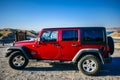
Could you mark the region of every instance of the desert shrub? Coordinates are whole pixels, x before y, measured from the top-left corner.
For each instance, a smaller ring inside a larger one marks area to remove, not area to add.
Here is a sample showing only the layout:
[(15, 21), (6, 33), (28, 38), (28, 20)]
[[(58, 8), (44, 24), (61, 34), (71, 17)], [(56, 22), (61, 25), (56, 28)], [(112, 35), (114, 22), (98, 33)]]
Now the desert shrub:
[(0, 37), (4, 35), (0, 33)]
[(116, 31), (118, 32), (119, 33), (120, 33), (120, 29)]

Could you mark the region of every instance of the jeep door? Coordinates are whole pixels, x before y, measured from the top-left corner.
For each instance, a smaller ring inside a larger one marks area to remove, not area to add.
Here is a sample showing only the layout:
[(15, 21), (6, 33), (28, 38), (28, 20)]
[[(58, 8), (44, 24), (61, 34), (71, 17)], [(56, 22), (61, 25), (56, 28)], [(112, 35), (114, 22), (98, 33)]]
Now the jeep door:
[(40, 43), (39, 50), (39, 54), (41, 59), (44, 59), (49, 60), (47, 59), (51, 60), (56, 59), (56, 56), (59, 55), (59, 50), (60, 50), (58, 42), (58, 31), (56, 30), (45, 30), (47, 31), (43, 31), (40, 40), (41, 38)]
[(78, 29), (63, 29), (65, 30), (61, 30), (62, 35), (61, 36), (61, 42), (60, 40), (61, 49), (60, 47), (61, 51), (62, 59), (65, 60), (72, 60), (76, 53), (79, 51), (80, 47), (80, 43), (79, 36), (80, 38), (79, 34), (80, 36), (80, 30)]

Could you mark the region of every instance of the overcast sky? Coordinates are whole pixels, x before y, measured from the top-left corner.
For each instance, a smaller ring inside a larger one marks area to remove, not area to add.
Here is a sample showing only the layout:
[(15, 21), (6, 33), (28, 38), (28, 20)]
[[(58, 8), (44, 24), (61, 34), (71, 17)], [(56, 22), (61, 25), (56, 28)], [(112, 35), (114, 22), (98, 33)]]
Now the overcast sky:
[(83, 26), (81, 27), (88, 26), (96, 26), (115, 27), (120, 27), (120, 0), (0, 0), (0, 28), (13, 28), (26, 29), (39, 31), (41, 28), (52, 27), (78, 27)]

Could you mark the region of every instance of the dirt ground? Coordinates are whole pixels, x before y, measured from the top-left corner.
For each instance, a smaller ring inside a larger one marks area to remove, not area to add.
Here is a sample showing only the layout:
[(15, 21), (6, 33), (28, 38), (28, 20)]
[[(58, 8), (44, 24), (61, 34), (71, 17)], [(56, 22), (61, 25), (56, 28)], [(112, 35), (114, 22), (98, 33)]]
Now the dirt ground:
[(113, 60), (111, 64), (102, 65), (100, 72), (98, 76), (87, 76), (83, 74), (79, 71), (77, 69), (76, 65), (66, 63), (66, 64), (51, 63), (50, 65), (50, 63), (36, 62), (30, 61), (27, 67), (23, 70), (15, 70), (9, 67), (8, 62), (8, 58), (3, 57), (5, 56), (5, 52), (7, 49), (7, 47), (0, 47), (0, 80), (120, 80), (120, 49), (115, 49), (114, 55), (112, 56), (113, 58)]

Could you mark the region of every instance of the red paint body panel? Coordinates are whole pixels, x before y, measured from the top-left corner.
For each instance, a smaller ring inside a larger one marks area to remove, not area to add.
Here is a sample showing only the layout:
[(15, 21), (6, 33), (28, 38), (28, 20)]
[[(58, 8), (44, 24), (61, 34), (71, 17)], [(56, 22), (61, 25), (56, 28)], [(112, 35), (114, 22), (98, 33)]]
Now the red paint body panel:
[[(104, 57), (105, 56), (107, 56), (107, 52), (108, 48), (107, 46), (102, 44), (96, 45), (89, 45), (81, 44), (80, 33), (81, 32), (80, 28), (61, 28), (59, 29), (55, 28), (53, 29), (46, 29), (41, 31), (38, 36), (36, 40), (32, 41), (23, 41), (17, 42), (13, 45), (16, 46), (23, 46), (27, 47), (30, 51), (33, 57), (33, 58), (37, 59), (50, 60), (60, 60), (71, 61), (77, 53), (80, 50), (86, 48), (93, 48), (102, 49), (104, 46), (105, 50), (103, 50)], [(38, 40), (41, 36), (44, 31), (48, 31), (46, 30), (56, 30), (58, 33), (57, 41), (53, 42), (38, 42)], [(77, 30), (78, 32), (78, 41), (62, 41), (62, 30)]]

